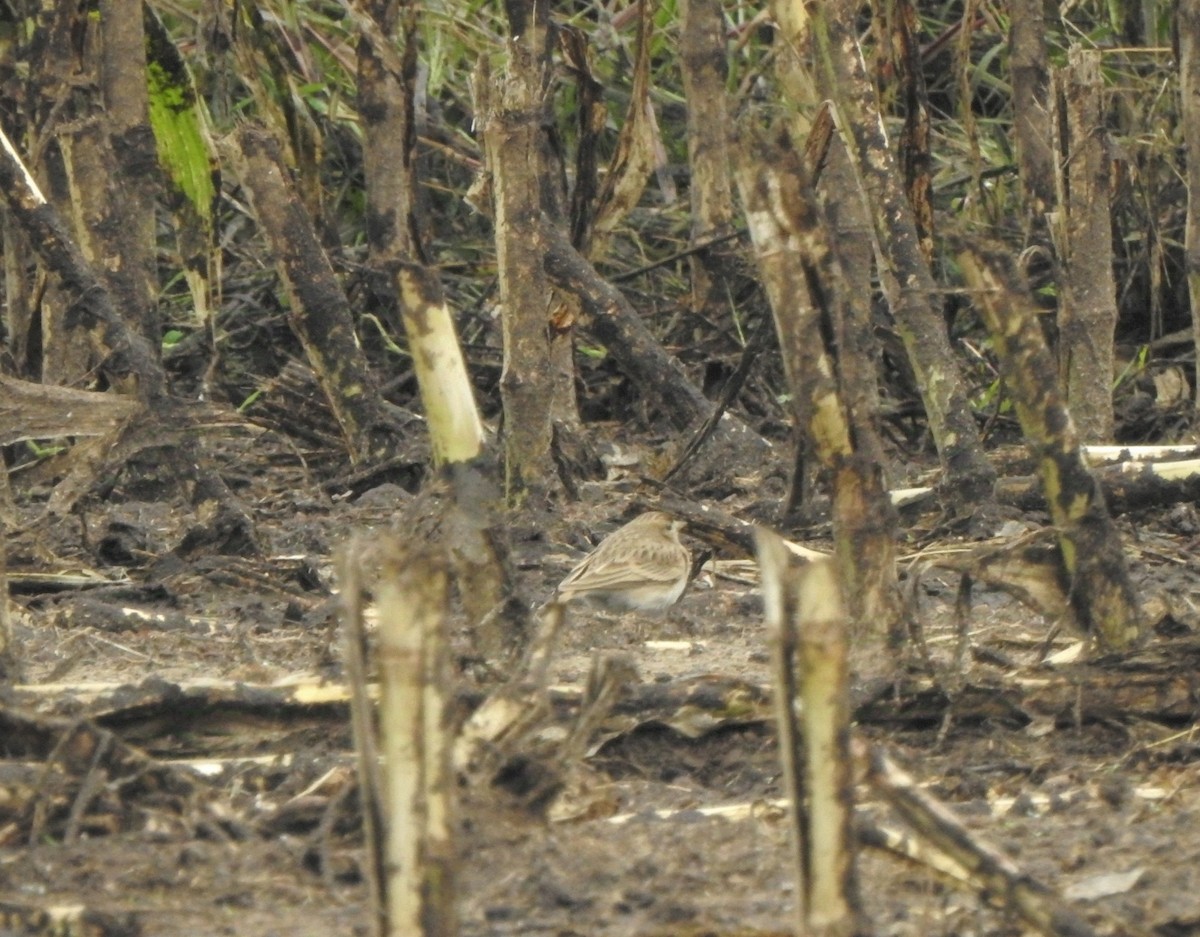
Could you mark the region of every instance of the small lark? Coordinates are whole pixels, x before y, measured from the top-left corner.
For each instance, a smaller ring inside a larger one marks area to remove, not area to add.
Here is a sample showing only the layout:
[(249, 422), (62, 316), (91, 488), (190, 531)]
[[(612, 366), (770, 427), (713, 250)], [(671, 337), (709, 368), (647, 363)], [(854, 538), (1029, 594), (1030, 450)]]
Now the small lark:
[(679, 600), (687, 585), (691, 566), (690, 554), (680, 541), (679, 534), (685, 523), (660, 512), (650, 512), (640, 516), (608, 536), (559, 584), (552, 601), (565, 604), (577, 599), (587, 599), (610, 609), (658, 611), (667, 608)]

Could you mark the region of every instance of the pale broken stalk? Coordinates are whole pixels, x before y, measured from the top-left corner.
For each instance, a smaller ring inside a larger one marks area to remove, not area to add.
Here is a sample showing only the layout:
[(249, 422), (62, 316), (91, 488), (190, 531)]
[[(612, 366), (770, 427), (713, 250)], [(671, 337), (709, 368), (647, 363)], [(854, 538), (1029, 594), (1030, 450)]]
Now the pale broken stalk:
[(854, 810), (852, 768), (849, 748), (850, 724), (848, 693), (848, 622), (834, 559), (806, 564), (797, 570), (798, 608), (798, 661), (802, 703), (801, 721), (805, 748), (805, 768), (810, 816), (809, 934), (845, 934), (862, 932), (855, 922), (860, 918), (851, 824)]
[(476, 629), (476, 646), (487, 659), (496, 660), (506, 657), (513, 628), (507, 616), (495, 613), (511, 592), (506, 552), (497, 511), (500, 497), (484, 455), (484, 430), (449, 305), (445, 301), (437, 270), (416, 263), (396, 261), (395, 279), (402, 301), (402, 316), (426, 417), (435, 466), (450, 481), (454, 496), (443, 518), (443, 535), (467, 617)]
[(471, 461), (480, 455), (483, 447), (484, 433), (470, 380), (449, 308), (443, 298), (439, 281), (425, 268), (410, 263), (401, 266), (396, 279), (402, 299), (402, 315), (427, 420), (435, 463), (440, 466)]
[(426, 550), (405, 550), (397, 543), (382, 551), (380, 578), (375, 590), (379, 615), (377, 642), (381, 692), (379, 714), (379, 751), (382, 756), (385, 860), (381, 880), (386, 920), (384, 933), (390, 937), (448, 937), (457, 933), (455, 886), (457, 869), (452, 831), (453, 789), (447, 719), (448, 663), (443, 624), (448, 596), (448, 577), (441, 554)]
[(848, 624), (833, 558), (801, 563), (775, 533), (759, 527), (756, 534), (772, 656), (781, 763), (790, 806), (794, 855), (798, 876), (798, 932), (813, 935), (844, 935), (862, 932), (863, 921), (855, 873), (852, 833), (853, 799), (848, 692)]

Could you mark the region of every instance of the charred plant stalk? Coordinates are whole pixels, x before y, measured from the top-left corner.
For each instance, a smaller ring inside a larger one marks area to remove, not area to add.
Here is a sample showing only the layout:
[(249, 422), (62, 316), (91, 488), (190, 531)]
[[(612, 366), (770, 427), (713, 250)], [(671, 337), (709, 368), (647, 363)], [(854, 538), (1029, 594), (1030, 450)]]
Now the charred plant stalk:
[(330, 261), (319, 240), (312, 221), (289, 178), (278, 143), (269, 131), (249, 122), (239, 128), (228, 149), (275, 258), (290, 301), (289, 323), (304, 347), (306, 356), (339, 424), (349, 456), (356, 461), (385, 458), (396, 444), (381, 398), (354, 329), (348, 302)]
[[(88, 261), (103, 280), (117, 310), (131, 331), (150, 337), (158, 335), (155, 226), (155, 208), (159, 176), (154, 137), (149, 122), (145, 44), (141, 4), (127, 0), (103, 0), (98, 18), (86, 20), (90, 39), (64, 63), (61, 50), (45, 49), (38, 86), (47, 93), (56, 83), (60, 89), (53, 101), (38, 101), (56, 115), (43, 126), (53, 135), (40, 150), (57, 154), (43, 163), (52, 199), (60, 211), (72, 218), (75, 237)], [(72, 320), (70, 294), (64, 294), (65, 309), (55, 301), (43, 303), (43, 331), (60, 339), (45, 342), (43, 376), (51, 383), (76, 384), (87, 377), (77, 371), (84, 359), (77, 357), (76, 339), (87, 334)], [(43, 24), (53, 33), (46, 41), (67, 40), (67, 35), (84, 29), (84, 11), (66, 6)]]
[(922, 26), (914, 0), (900, 0), (896, 3), (878, 4), (891, 10), (885, 21), (888, 34), (882, 41), (893, 50), (891, 58), (902, 91), (904, 124), (900, 134), (898, 147), (908, 200), (911, 206), (924, 260), (928, 264), (933, 257), (934, 215), (932, 200), (933, 159), (931, 153), (931, 124), (925, 80), (921, 38)]
[(606, 346), (624, 373), (641, 388), (645, 396), (654, 400), (675, 427), (682, 430), (704, 419), (712, 411), (712, 405), (698, 388), (689, 382), (618, 288), (603, 278), (589, 261), (567, 241), (566, 236), (556, 231), (547, 218), (543, 220), (543, 230), (538, 242), (544, 253), (545, 269), (555, 288), (578, 296), (585, 316), (584, 327)]
[(1185, 144), (1188, 200), (1185, 227), (1186, 271), (1193, 329), (1193, 342), (1197, 351), (1195, 362), (1195, 407), (1200, 413), (1200, 315), (1196, 314), (1200, 307), (1200, 0), (1180, 0), (1177, 9), (1177, 34), (1179, 42), (1179, 58), (1182, 128)]
[(1027, 218), (1027, 229), (1045, 235), (1044, 213), (1055, 203), (1055, 165), (1052, 147), (1051, 110), (1049, 102), (1049, 71), (1046, 38), (1046, 24), (1043, 0), (1012, 0), (1009, 42), (1012, 83), (1013, 133), (1016, 145), (1016, 161)]
[(358, 52), (359, 106), (363, 127), (364, 172), (366, 177), (366, 232), (373, 267), (395, 286), (429, 428), (435, 465), (476, 459), (483, 449), (483, 430), (451, 314), (437, 272), (422, 262), (423, 250), (417, 231), (417, 189), (413, 171), (413, 85), (416, 79), (416, 7), (411, 5), (401, 6), (388, 0), (373, 0), (362, 7), (350, 7), (360, 34)]
[[(776, 76), (796, 107), (785, 116), (794, 146), (805, 150), (804, 167), (826, 210), (826, 216), (833, 231), (848, 298), (836, 340), (839, 347), (850, 350), (841, 361), (847, 407), (870, 421), (877, 419), (879, 346), (875, 336), (872, 306), (872, 284), (877, 247), (875, 235), (845, 136), (835, 132), (832, 106), (818, 93), (807, 58), (808, 17), (800, 4), (776, 3), (772, 8), (783, 33), (791, 39), (776, 60)], [(803, 458), (799, 458), (787, 504), (788, 512), (799, 507), (805, 500), (813, 476)], [(881, 447), (873, 451), (878, 436), (873, 434), (860, 440), (863, 457), (881, 468), (888, 463)]]
[[(151, 406), (141, 413), (147, 418), (136, 428), (144, 440), (187, 424), (177, 401), (168, 396), (167, 377), (155, 344), (118, 314), (106, 284), (98, 277), (59, 213), (48, 203), (7, 136), (0, 129), (0, 186), (6, 206), (33, 250), (54, 275), (64, 294), (73, 297), (72, 311), (88, 333), (110, 383), (132, 393)], [(201, 543), (218, 542), (221, 550), (243, 553), (255, 550), (252, 523), (218, 475), (209, 470), (194, 438), (184, 434), (161, 446), (160, 470), (166, 475), (195, 482), (188, 493), (198, 516), (206, 518), (206, 523), (191, 530), (180, 547), (181, 556)], [(66, 498), (78, 498), (86, 486), (94, 483), (94, 475), (83, 480), (76, 465), (75, 491)], [(107, 456), (116, 465), (132, 452), (117, 446)]]
[(873, 787), (917, 834), (952, 865), (964, 870), (981, 891), (1000, 898), (1026, 924), (1042, 934), (1057, 937), (1090, 937), (1097, 932), (1083, 917), (1049, 889), (988, 843), (979, 841), (948, 809), (925, 792), (914, 778), (894, 764), (879, 747), (863, 754), (860, 748), (856, 754), (869, 762), (869, 779)]
[(366, 222), (371, 264), (385, 282), (394, 285), (425, 412), (435, 463), (452, 484), (453, 500), (442, 528), (469, 624), (480, 629), (475, 646), (488, 660), (500, 660), (513, 638), (524, 630), (494, 611), (512, 593), (505, 537), (496, 517), (501, 501), (491, 460), (485, 452), (483, 428), (452, 317), (437, 271), (424, 262), (417, 213), (417, 188), (413, 171), (415, 137), (413, 118), (417, 55), (417, 7), (384, 0), (373, 0), (364, 7), (350, 6), (359, 33), (359, 110), (362, 123), (367, 205)]
[(161, 330), (157, 313), (156, 204), (160, 179), (155, 140), (150, 123), (147, 78), (146, 36), (143, 26), (143, 4), (134, 0), (102, 0), (100, 7), (100, 32), (102, 44), (97, 65), (105, 114), (102, 127), (105, 148), (111, 148), (116, 173), (102, 185), (101, 213), (105, 255), (95, 258), (107, 273), (109, 287), (128, 321), (144, 335), (157, 337)]
[(721, 5), (715, 0), (683, 0), (680, 5), (680, 54), (684, 92), (688, 102), (687, 125), (689, 160), (691, 169), (689, 191), (692, 209), (692, 244), (704, 242), (728, 233), (732, 227), (734, 211), (730, 170), (728, 130), (729, 120), (726, 86), (728, 67), (725, 45), (725, 25)]
[[(924, 256), (912, 208), (903, 189), (902, 176), (896, 164), (854, 32), (857, 5), (846, 0), (826, 5), (808, 4), (816, 66), (816, 83), (822, 94), (835, 102), (839, 115), (839, 125), (849, 145), (880, 249), (878, 261), (882, 286), (919, 383), (928, 421), (945, 472), (945, 491), (960, 513), (973, 514), (993, 501), (994, 470), (984, 457), (981, 440), (940, 312), (940, 294)], [(808, 35), (787, 38), (801, 48), (808, 48)]]
[[(651, 400), (677, 429), (684, 430), (704, 422), (714, 413), (714, 406), (688, 378), (656, 339), (620, 290), (600, 276), (593, 265), (569, 243), (565, 237), (544, 218), (540, 246), (544, 253), (545, 268), (554, 287), (576, 295), (586, 316), (584, 327), (607, 348), (625, 375), (638, 386), (644, 398)], [(726, 413), (718, 422), (706, 453), (710, 464), (721, 461), (723, 452), (729, 455), (728, 464), (770, 451), (772, 445), (731, 414)]]
[(73, 309), (93, 336), (105, 356), (104, 369), (116, 378), (135, 377), (139, 394), (147, 400), (166, 396), (166, 376), (154, 346), (138, 331), (130, 327), (114, 308), (111, 296), (86, 259), (61, 216), (47, 201), (7, 136), (0, 130), (0, 186), (6, 207), (16, 221), (29, 244), (60, 282), (65, 292), (76, 298)]
[(415, 136), (413, 90), (417, 61), (417, 5), (386, 0), (369, 0), (345, 4), (359, 33), (357, 64), (358, 109), (363, 128), (363, 163), (366, 201), (365, 226), (373, 264), (396, 258), (412, 262), (420, 259), (422, 245), (416, 231), (416, 189), (412, 165)]
[[(717, 0), (684, 0), (680, 4), (680, 59), (684, 92), (687, 103), (687, 131), (691, 212), (691, 244), (696, 245), (724, 236), (732, 230), (734, 210), (730, 170), (729, 111), (726, 87), (728, 69), (723, 8)], [(727, 277), (731, 267), (729, 252), (720, 245), (697, 251), (689, 259), (693, 310), (715, 319), (729, 304)]]
[(4, 322), (7, 344), (16, 374), (36, 373), (38, 363), (33, 360), (36, 346), (34, 324), (37, 318), (36, 301), (30, 262), (30, 250), (22, 238), (19, 227), (10, 212), (5, 212), (1, 221), (4, 287), (5, 297)]
[[(838, 360), (846, 406), (857, 423), (877, 427), (879, 420), (879, 398), (880, 348), (875, 334), (872, 289), (874, 237), (843, 139), (837, 137), (832, 142), (817, 192), (825, 211), (831, 243), (836, 245), (845, 293), (839, 305), (841, 313), (837, 320), (836, 347), (842, 350)], [(856, 436), (855, 444), (865, 464), (875, 466), (882, 473), (888, 461), (878, 433), (873, 431)]]
[[(108, 288), (108, 281), (95, 264), (97, 257), (87, 225), (99, 215), (94, 211), (97, 192), (91, 188), (77, 199), (73, 191), (86, 184), (103, 190), (116, 173), (111, 151), (103, 145), (99, 125), (104, 107), (99, 86), (97, 24), (82, 8), (68, 4), (53, 4), (37, 8), (36, 26), (29, 48), (29, 71), (25, 113), (30, 132), (26, 137), (31, 163), (47, 200), (62, 218), (82, 256)], [(89, 380), (103, 357), (86, 325), (75, 319), (71, 287), (51, 277), (38, 291), (37, 309), (42, 347), (36, 371), (44, 382), (75, 386)], [(106, 378), (126, 393), (134, 392), (127, 375), (112, 375), (101, 365)], [(29, 241), (48, 268), (37, 241)], [(116, 314), (124, 316), (119, 304), (112, 304)], [(81, 48), (78, 38), (86, 35), (89, 39)]]
[(1054, 124), (1066, 130), (1059, 144), (1057, 247), (1063, 262), (1064, 281), (1059, 310), (1059, 374), (1073, 418), (1083, 439), (1092, 443), (1108, 442), (1112, 439), (1114, 421), (1112, 391), (1114, 336), (1118, 313), (1113, 273), (1112, 230), (1109, 194), (1111, 160), (1105, 138), (1105, 109), (1098, 51), (1073, 47), (1068, 54), (1068, 66), (1056, 75), (1058, 109), (1065, 111)]
[(868, 368), (865, 362), (843, 363), (861, 347), (834, 341), (844, 333), (849, 295), (823, 219), (797, 154), (784, 139), (774, 143), (761, 142), (741, 154), (738, 181), (765, 288), (772, 307), (787, 377), (793, 392), (795, 419), (833, 485), (833, 515), (839, 568), (855, 628), (892, 629), (900, 616), (895, 564), (894, 511), (889, 500), (876, 454), (882, 448), (874, 437), (874, 401), (855, 397), (860, 409), (848, 409), (845, 367), (856, 377)]
[(457, 937), (456, 881), (457, 868), (453, 837), (453, 776), (450, 765), (451, 744), (447, 706), (449, 689), (448, 650), (443, 626), (448, 598), (446, 570), (437, 554), (406, 548), (395, 542), (384, 553), (376, 593), (379, 612), (378, 649), (381, 692), (379, 719), (383, 777), (386, 857), (384, 895), (387, 937)]
[(1055, 370), (1032, 304), (1023, 293), (1010, 256), (1003, 248), (962, 248), (958, 260), (994, 341), (1003, 376), (1013, 397), (1018, 419), (1038, 466), (1044, 492), (1058, 536), (1064, 580), (1076, 626), (1091, 635), (1101, 650), (1109, 651), (1128, 647), (1141, 637), (1141, 622), (1136, 596), (1128, 574), (1123, 549), (1097, 481), (1086, 467), (1075, 426), (1052, 376)]
[(646, 0), (640, 0), (634, 6), (640, 16), (629, 92), (630, 100), (620, 131), (615, 149), (596, 200), (592, 225), (593, 242), (589, 247), (589, 257), (602, 252), (604, 240), (638, 204), (649, 176), (655, 166), (658, 143), (650, 96), (651, 84), (651, 54), (654, 25), (655, 4)]
[(0, 445), (10, 445), (25, 440), (42, 440), (69, 437), (86, 437), (105, 436), (116, 432), (129, 421), (143, 418), (143, 405), (134, 397), (39, 384), (0, 375)]
[(542, 141), (552, 82), (551, 51), (553, 36), (548, 0), (527, 0), (506, 5), (509, 29), (506, 72), (495, 83), (483, 64), (476, 75), (477, 109), (485, 118), (483, 137), (493, 193), (493, 211), (501, 303), (504, 363), (500, 384), (503, 405), (506, 490), (510, 503), (543, 498), (557, 485), (551, 456), (553, 399), (566, 391), (566, 374), (551, 366), (550, 288), (542, 263), (540, 216), (556, 202), (542, 188), (550, 183)]

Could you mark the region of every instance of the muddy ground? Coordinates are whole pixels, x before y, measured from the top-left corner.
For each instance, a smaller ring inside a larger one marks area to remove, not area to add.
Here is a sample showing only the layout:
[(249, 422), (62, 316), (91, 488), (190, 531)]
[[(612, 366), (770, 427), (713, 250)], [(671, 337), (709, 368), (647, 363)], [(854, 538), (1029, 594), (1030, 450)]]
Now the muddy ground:
[[(350, 732), (345, 701), (254, 705), (248, 690), (315, 678), (334, 688), (342, 681), (330, 555), (350, 529), (385, 529), (414, 499), (406, 488), (382, 478), (366, 489), (315, 479), (295, 449), (259, 430), (211, 447), (217, 466), (254, 514), (263, 557), (173, 556), (188, 521), (176, 494), (145, 492), (123, 482), (67, 518), (41, 518), (48, 483), (14, 476), (27, 528), (8, 540), (14, 623), (23, 672), (8, 710), (63, 717), (36, 743), (11, 730), (6, 752), (0, 883), (7, 933), (38, 932), (37, 908), (83, 905), (109, 932), (154, 935), (348, 935), (368, 933)], [(463, 791), (460, 886), (463, 935), (738, 935), (790, 933), (796, 903), (768, 697), (769, 656), (753, 564), (720, 554), (674, 609), (662, 617), (631, 621), (582, 612), (570, 621), (555, 663), (555, 682), (566, 694), (583, 683), (597, 651), (629, 655), (644, 687), (677, 688), (716, 678), (745, 681), (748, 706), (689, 735), (644, 714), (619, 718), (573, 775), (566, 805), (535, 817), (495, 791)], [(1104, 718), (1022, 708), (1018, 689), (991, 716), (915, 717), (903, 698), (861, 710), (860, 732), (886, 748), (977, 834), (1008, 854), (1027, 876), (1066, 896), (1099, 933), (1200, 934), (1200, 773), (1191, 715), (1112, 711)], [(872, 932), (883, 935), (1005, 935), (1030, 931), (1002, 902), (894, 856), (868, 850), (859, 858), (860, 885)], [(543, 598), (593, 540), (619, 524), (635, 490), (627, 483), (589, 487), (589, 503), (572, 507), (543, 530), (514, 530), (514, 554), (527, 594)], [(980, 589), (970, 619), (973, 656), (966, 682), (990, 688), (1017, 687), (1046, 673), (1035, 664), (1048, 624), (1001, 593)], [(1198, 527), (1190, 508), (1170, 508), (1121, 521), (1142, 584), (1169, 583), (1185, 606), (1199, 593), (1193, 548)], [(53, 745), (80, 716), (91, 716), (150, 760), (139, 783), (121, 785), (103, 758), (72, 760)], [(918, 590), (928, 639), (938, 660), (949, 661), (957, 576), (933, 571)], [(777, 479), (749, 479), (721, 505), (734, 513), (767, 517), (783, 483)], [(224, 688), (224, 702), (178, 689), (197, 681)], [(898, 827), (864, 787), (864, 810)], [(806, 532), (805, 545), (827, 550), (819, 528)], [(906, 528), (926, 530), (929, 520), (909, 513)], [(912, 534), (904, 553), (930, 546)], [(74, 574), (54, 584), (34, 575)]]

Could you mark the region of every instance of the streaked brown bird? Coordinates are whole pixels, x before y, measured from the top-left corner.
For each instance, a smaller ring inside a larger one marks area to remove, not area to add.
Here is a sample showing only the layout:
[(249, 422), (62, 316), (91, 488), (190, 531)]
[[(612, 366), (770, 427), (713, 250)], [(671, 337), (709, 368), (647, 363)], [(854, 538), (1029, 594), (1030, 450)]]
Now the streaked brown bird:
[(578, 565), (559, 584), (552, 601), (566, 604), (578, 599), (586, 599), (613, 610), (659, 611), (677, 603), (687, 586), (691, 565), (691, 556), (678, 537), (685, 523), (661, 512), (648, 512), (638, 517), (608, 536)]

